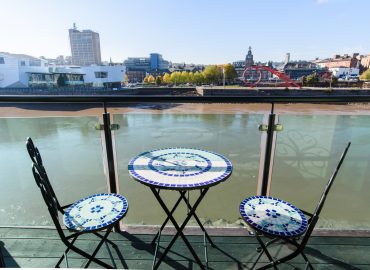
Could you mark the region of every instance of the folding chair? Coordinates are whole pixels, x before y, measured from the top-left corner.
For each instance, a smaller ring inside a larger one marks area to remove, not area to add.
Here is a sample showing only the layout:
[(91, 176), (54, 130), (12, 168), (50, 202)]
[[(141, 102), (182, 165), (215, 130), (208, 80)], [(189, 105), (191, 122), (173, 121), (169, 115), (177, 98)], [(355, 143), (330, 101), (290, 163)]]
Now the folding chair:
[[(319, 202), (313, 214), (307, 212), (299, 209), (289, 203), (277, 198), (262, 196), (254, 196), (247, 198), (240, 203), (240, 212), (243, 218), (250, 226), (260, 245), (260, 249), (256, 250), (266, 254), (270, 262), (257, 269), (265, 269), (273, 267), (277, 270), (277, 265), (288, 261), (301, 254), (306, 263), (305, 268), (313, 268), (303, 251), (319, 218), (319, 216), (324, 205), (326, 198), (346, 155), (351, 143), (349, 142), (343, 152), (339, 162), (327, 183)], [(281, 240), (285, 244), (289, 244), (294, 247), (293, 251), (289, 254), (280, 258), (273, 258), (267, 248), (271, 244)], [(260, 234), (273, 239), (265, 243), (263, 242), (260, 236)]]
[[(95, 194), (69, 205), (61, 206), (50, 183), (39, 152), (37, 148), (35, 147), (31, 138), (27, 138), (26, 147), (33, 163), (32, 170), (37, 186), (39, 187), (52, 219), (59, 235), (62, 241), (67, 247), (64, 253), (59, 260), (55, 267), (58, 268), (65, 257), (66, 268), (68, 264), (67, 254), (70, 249), (88, 259), (87, 263), (84, 267), (86, 268), (93, 262), (105, 268), (116, 268), (108, 246), (108, 251), (114, 266), (108, 264), (96, 258), (95, 257), (104, 242), (109, 242), (117, 251), (117, 246), (112, 242), (107, 239), (114, 226), (118, 222), (126, 215), (128, 208), (127, 200), (122, 196), (118, 194), (106, 193)], [(91, 233), (102, 239), (91, 254), (75, 246), (75, 242), (79, 236), (87, 233)], [(59, 221), (59, 214), (63, 215), (63, 221), (70, 233), (66, 235)], [(105, 230), (104, 235), (97, 232)]]

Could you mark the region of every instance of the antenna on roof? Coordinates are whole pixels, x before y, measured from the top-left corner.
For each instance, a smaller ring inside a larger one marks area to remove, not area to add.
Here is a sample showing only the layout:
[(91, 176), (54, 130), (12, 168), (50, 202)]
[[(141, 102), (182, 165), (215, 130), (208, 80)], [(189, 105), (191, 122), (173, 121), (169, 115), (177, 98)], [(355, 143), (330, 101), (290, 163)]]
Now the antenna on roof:
[(76, 30), (77, 30), (76, 23), (73, 23), (73, 29)]

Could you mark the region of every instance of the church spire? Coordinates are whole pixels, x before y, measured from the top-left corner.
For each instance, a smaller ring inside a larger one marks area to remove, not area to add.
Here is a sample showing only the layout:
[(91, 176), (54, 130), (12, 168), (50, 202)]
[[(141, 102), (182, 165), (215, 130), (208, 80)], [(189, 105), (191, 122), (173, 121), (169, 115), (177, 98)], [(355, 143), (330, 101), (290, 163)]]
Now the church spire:
[(250, 45), (248, 51), (248, 52), (245, 59), (245, 66), (248, 67), (252, 66), (254, 64), (252, 51), (250, 50), (252, 49)]

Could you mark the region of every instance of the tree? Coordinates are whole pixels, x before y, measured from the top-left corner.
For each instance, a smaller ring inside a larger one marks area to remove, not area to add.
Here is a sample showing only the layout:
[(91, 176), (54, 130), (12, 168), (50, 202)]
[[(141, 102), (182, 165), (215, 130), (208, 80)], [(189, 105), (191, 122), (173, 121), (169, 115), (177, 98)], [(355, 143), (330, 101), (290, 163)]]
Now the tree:
[(150, 84), (154, 84), (155, 83), (155, 79), (153, 75), (149, 75), (148, 78), (148, 83)]
[(194, 74), (194, 83), (198, 85), (200, 85), (204, 83), (205, 81), (203, 74), (204, 73), (202, 73), (198, 71), (197, 70)]
[(365, 72), (364, 71), (360, 77), (361, 80), (368, 81), (370, 80), (370, 69), (367, 69)]
[(188, 72), (184, 71), (182, 71), (180, 77), (180, 82), (184, 84), (184, 83), (188, 83), (189, 81), (189, 79)]
[(143, 81), (144, 84), (148, 84), (150, 82), (148, 80), (149, 76), (146, 76)]
[(188, 82), (192, 84), (194, 84), (195, 83), (194, 74), (193, 72), (189, 72), (188, 75)]
[(125, 74), (123, 83), (126, 85), (128, 85), (129, 82), (129, 78), (127, 74)]
[(161, 85), (162, 81), (162, 80), (161, 76), (157, 76), (155, 81), (156, 85)]
[(171, 83), (171, 78), (170, 74), (166, 73), (163, 75), (162, 82), (162, 83), (167, 84)]
[(177, 83), (181, 83), (180, 82), (181, 73), (177, 71), (172, 73), (171, 74), (171, 82), (175, 84), (176, 85)]
[(222, 68), (215, 65), (209, 65), (211, 66), (207, 66), (203, 72), (203, 75), (205, 79), (208, 83), (218, 84), (221, 81), (222, 77)]
[(319, 75), (317, 73), (313, 73), (313, 74), (308, 75), (306, 80), (308, 85), (310, 86), (314, 86), (318, 81), (319, 83), (320, 78), (319, 80)]
[(233, 65), (229, 63), (225, 65), (224, 68), (225, 75), (225, 79), (229, 84), (233, 82), (237, 77), (237, 73)]
[(66, 86), (66, 84), (67, 78), (65, 74), (60, 74), (57, 80), (57, 85), (58, 87), (62, 87)]

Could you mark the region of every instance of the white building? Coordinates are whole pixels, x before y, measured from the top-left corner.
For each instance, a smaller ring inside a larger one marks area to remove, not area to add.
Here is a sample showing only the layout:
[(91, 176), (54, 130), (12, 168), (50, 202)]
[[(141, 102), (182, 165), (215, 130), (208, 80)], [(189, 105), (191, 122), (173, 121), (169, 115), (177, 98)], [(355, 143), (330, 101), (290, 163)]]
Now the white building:
[(8, 87), (17, 88), (28, 87), (30, 81), (38, 79), (43, 80), (48, 80), (50, 73), (49, 73), (47, 61), (45, 60), (22, 54), (12, 54), (8, 53), (0, 52), (0, 88)]
[(63, 66), (57, 65), (49, 65), (47, 60), (21, 54), (13, 54), (0, 52), (0, 88), (13, 88), (36, 87), (53, 87), (58, 85), (58, 78), (62, 75), (66, 86), (73, 85), (86, 85), (94, 87), (120, 87), (121, 83), (124, 79), (126, 70), (124, 66), (120, 65), (110, 66), (102, 66), (98, 65), (86, 66), (71, 66), (67, 65)]
[(117, 88), (124, 80), (126, 68), (122, 65), (108, 66), (99, 66), (93, 65), (91, 66), (82, 66), (81, 69), (85, 75), (84, 74), (84, 79), (85, 83), (90, 84), (94, 87), (102, 87), (108, 85), (116, 85)]
[(339, 78), (345, 80), (357, 78), (358, 80), (359, 74), (359, 68), (338, 67), (337, 67), (335, 68), (329, 68), (329, 71), (332, 72), (333, 76), (334, 76), (337, 78)]

